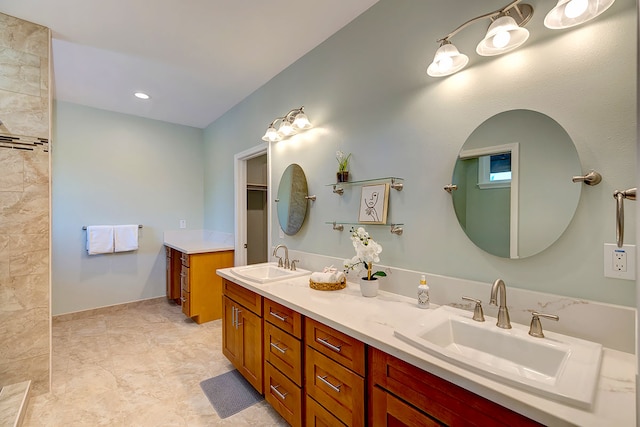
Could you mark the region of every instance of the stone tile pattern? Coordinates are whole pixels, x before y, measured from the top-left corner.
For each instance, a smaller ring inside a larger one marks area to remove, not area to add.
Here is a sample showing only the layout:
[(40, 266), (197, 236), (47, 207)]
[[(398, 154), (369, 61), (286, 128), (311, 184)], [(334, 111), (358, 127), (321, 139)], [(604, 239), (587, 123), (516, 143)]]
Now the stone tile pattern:
[(44, 138), (49, 138), (49, 30), (45, 27), (25, 21), (0, 13), (0, 110), (3, 123), (0, 127), (0, 134), (23, 135)]
[(221, 319), (199, 325), (182, 314), (181, 307), (169, 302), (164, 297), (54, 317), (52, 329), (52, 392), (30, 398), (23, 426), (185, 426), (287, 426), (286, 422), (264, 401), (226, 419), (220, 419), (199, 386), (200, 381), (233, 370), (233, 365), (222, 355), (222, 340)]
[(49, 260), (49, 155), (48, 150), (49, 128), (49, 32), (47, 28), (0, 13), (0, 119), (4, 122), (0, 127), (0, 341), (0, 386), (32, 380), (32, 395), (48, 392), (50, 383), (50, 348), (51, 336)]

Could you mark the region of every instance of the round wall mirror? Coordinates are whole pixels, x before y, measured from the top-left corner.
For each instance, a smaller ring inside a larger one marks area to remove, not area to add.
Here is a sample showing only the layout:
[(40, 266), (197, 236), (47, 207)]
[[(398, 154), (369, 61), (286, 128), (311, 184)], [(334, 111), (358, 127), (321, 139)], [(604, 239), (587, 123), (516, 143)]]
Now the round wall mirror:
[(297, 164), (291, 164), (286, 169), (282, 175), (278, 188), (277, 199), (277, 214), (280, 225), (285, 234), (290, 235), (296, 234), (300, 229), (306, 216), (308, 202), (306, 198), (308, 194), (308, 190), (306, 178), (303, 169)]
[(529, 110), (514, 110), (501, 113), (489, 118), (474, 130), (463, 145), (455, 165), (452, 182), (458, 189), (451, 192), (456, 216), (467, 236), (479, 247), (487, 252), (500, 257), (516, 259), (535, 255), (552, 245), (563, 233), (572, 219), (578, 205), (582, 184), (572, 182), (572, 176), (582, 175), (577, 151), (567, 132), (553, 119), (541, 113)]

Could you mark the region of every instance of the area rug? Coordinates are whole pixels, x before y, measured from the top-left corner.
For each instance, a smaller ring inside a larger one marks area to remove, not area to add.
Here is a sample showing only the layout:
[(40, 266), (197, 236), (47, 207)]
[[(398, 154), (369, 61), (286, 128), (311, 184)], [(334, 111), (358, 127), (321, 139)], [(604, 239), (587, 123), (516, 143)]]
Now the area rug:
[(236, 369), (201, 382), (200, 386), (215, 410), (221, 419), (229, 417), (259, 402), (265, 398), (253, 388), (242, 376)]

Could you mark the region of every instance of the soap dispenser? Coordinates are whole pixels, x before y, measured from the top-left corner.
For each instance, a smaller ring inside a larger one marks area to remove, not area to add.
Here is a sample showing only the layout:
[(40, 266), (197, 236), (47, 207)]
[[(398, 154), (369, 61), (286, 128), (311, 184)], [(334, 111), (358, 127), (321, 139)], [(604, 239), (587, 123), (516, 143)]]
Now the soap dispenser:
[(420, 282), (418, 289), (418, 307), (426, 309), (429, 308), (430, 303), (429, 290), (429, 286), (427, 285), (425, 275), (421, 275)]

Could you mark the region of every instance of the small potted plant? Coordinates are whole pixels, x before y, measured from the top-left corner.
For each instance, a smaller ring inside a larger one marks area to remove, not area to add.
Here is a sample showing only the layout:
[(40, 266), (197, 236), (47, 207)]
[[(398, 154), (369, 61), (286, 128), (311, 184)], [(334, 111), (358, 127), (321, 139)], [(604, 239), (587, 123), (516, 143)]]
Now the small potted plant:
[(352, 153), (345, 155), (345, 153), (341, 151), (336, 151), (336, 158), (339, 165), (337, 175), (337, 182), (347, 182), (349, 173), (348, 168), (348, 163)]
[(351, 238), (356, 254), (353, 258), (344, 260), (345, 273), (353, 269), (360, 267), (360, 271), (366, 269), (366, 275), (360, 279), (360, 287), (362, 295), (366, 297), (372, 297), (376, 296), (379, 288), (378, 277), (385, 277), (386, 273), (382, 271), (372, 272), (373, 262), (380, 262), (379, 255), (382, 251), (382, 246), (372, 239), (363, 227), (356, 228), (358, 229), (351, 228)]

